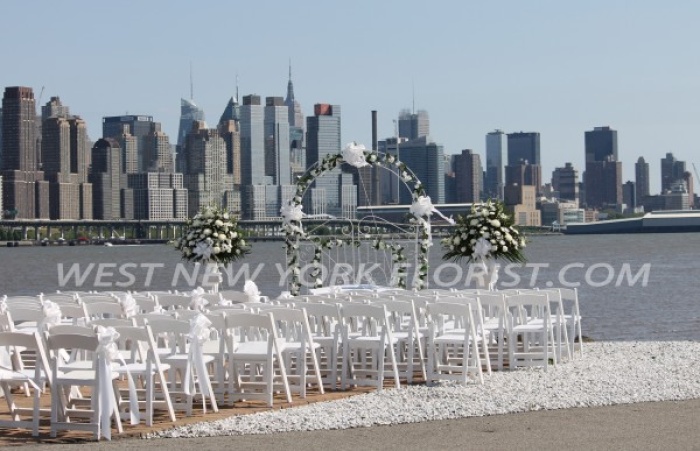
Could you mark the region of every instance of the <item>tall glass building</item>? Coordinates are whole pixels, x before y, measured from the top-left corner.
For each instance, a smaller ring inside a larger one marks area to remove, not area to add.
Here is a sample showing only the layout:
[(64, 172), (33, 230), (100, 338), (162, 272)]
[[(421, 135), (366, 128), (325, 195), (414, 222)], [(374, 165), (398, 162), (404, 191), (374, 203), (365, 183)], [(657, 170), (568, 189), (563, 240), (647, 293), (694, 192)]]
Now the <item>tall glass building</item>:
[[(445, 202), (445, 198), (444, 185), (445, 181), (444, 170), (444, 150), (442, 145), (430, 141), (426, 135), (418, 139), (410, 141), (400, 145), (400, 160), (406, 164), (415, 174), (425, 187), (427, 195), (430, 196), (433, 204), (440, 204)], [(407, 205), (412, 203), (412, 194), (410, 190), (402, 189), (400, 192), (400, 202)]]
[[(330, 154), (337, 154), (341, 149), (341, 109), (339, 105), (317, 104), (314, 107), (314, 116), (307, 117), (307, 136), (306, 163), (309, 167)], [(343, 180), (335, 171), (318, 177), (311, 192), (311, 199), (304, 199), (308, 202), (306, 210), (314, 214), (341, 215), (340, 201), (341, 187)]]
[(205, 121), (204, 111), (198, 107), (196, 105), (192, 100), (181, 99), (181, 112), (176, 150), (176, 167), (178, 172), (184, 172), (184, 163), (186, 159), (183, 153), (185, 148), (188, 133), (192, 130), (193, 124), (198, 121)]
[(503, 173), (504, 168), (503, 161), (503, 157), (506, 144), (504, 132), (500, 130), (495, 130), (486, 134), (486, 176), (484, 186), (486, 196), (496, 199), (503, 199), (503, 188), (504, 184)]

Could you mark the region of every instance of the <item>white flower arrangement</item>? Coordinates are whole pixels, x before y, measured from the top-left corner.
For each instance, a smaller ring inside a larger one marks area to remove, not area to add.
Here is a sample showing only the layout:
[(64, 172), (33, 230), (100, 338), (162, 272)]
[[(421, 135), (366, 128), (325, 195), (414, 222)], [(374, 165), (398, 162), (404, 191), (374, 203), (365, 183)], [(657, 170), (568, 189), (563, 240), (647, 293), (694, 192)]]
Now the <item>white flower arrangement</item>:
[(227, 212), (222, 211), (215, 207), (205, 206), (192, 218), (187, 220), (182, 236), (171, 242), (174, 247), (181, 252), (184, 260), (200, 263), (215, 263), (226, 265), (242, 258), (249, 253), (249, 249), (235, 218)]
[(526, 261), (522, 251), (526, 245), (526, 241), (514, 224), (512, 218), (506, 213), (502, 203), (489, 200), (485, 203), (477, 203), (472, 206), (471, 213), (465, 217), (458, 216), (455, 229), (452, 234), (441, 241), (443, 247), (446, 251), (442, 259), (447, 260), (459, 260), (466, 258), (468, 262), (474, 262), (491, 258), (496, 259), (500, 258), (511, 262), (522, 263)]

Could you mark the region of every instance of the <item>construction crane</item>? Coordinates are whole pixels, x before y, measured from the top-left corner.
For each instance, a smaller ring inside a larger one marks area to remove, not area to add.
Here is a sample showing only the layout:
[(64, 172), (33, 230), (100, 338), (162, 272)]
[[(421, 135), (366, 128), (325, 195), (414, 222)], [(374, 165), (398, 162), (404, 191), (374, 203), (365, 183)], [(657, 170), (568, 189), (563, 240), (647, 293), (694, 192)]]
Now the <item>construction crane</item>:
[(700, 177), (698, 176), (698, 172), (694, 163), (692, 163), (693, 168), (695, 177), (697, 181), (700, 181)]

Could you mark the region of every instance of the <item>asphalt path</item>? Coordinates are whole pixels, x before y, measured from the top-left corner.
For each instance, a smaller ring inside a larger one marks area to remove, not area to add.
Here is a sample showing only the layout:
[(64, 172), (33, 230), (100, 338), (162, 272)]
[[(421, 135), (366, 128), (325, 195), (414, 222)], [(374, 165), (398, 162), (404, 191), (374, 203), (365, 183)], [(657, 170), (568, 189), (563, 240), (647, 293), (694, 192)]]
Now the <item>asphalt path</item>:
[(111, 451), (183, 449), (198, 450), (320, 450), (340, 451), (375, 450), (516, 450), (612, 450), (700, 449), (700, 399), (691, 401), (642, 403), (592, 408), (582, 408), (469, 418), (463, 419), (334, 431), (297, 432), (265, 435), (182, 439), (118, 439), (111, 442), (72, 444), (41, 444), (31, 443), (13, 448), (21, 451), (83, 449)]

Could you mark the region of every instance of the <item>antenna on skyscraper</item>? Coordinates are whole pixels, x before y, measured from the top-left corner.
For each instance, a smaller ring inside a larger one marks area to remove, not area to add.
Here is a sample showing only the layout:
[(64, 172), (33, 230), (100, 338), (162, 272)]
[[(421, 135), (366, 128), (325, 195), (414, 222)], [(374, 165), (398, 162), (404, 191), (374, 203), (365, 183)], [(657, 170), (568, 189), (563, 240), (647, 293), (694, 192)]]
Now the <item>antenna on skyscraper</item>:
[(192, 63), (190, 60), (190, 99), (193, 100), (193, 76)]
[(239, 91), (239, 81), (238, 72), (236, 75), (236, 102), (238, 103), (240, 102)]
[(415, 114), (415, 84), (413, 79), (412, 82), (412, 114)]
[(291, 56), (289, 59), (289, 79), (291, 82), (292, 76), (292, 69)]

